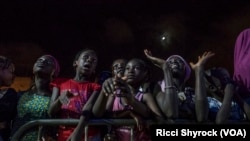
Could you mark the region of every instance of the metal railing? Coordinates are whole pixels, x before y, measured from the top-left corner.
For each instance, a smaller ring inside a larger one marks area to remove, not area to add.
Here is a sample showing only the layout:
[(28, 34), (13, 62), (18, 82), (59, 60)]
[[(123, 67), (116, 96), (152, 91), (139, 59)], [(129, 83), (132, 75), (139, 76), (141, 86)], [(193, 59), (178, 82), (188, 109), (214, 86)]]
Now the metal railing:
[[(13, 136), (11, 140), (12, 141), (19, 141), (24, 133), (28, 130), (35, 127), (42, 126), (56, 126), (63, 125), (68, 126), (77, 125), (79, 121), (79, 119), (46, 119), (42, 120), (37, 120), (31, 121), (25, 124), (17, 130), (17, 131)], [(123, 120), (117, 119), (98, 119), (96, 120), (91, 120), (89, 121), (87, 126), (85, 126), (85, 135), (88, 131), (88, 125), (134, 125), (135, 123), (135, 121), (130, 119), (121, 119)], [(85, 140), (87, 141), (86, 137)]]
[[(56, 126), (63, 125), (68, 126), (77, 125), (79, 121), (79, 119), (45, 119), (41, 120), (37, 120), (31, 121), (25, 124), (17, 130), (17, 131), (13, 136), (11, 140), (12, 141), (19, 141), (24, 134), (30, 129), (35, 127), (50, 126)], [(105, 125), (109, 126), (116, 125), (136, 125), (136, 124), (135, 120), (131, 119), (93, 119), (88, 122), (87, 126), (85, 126), (85, 135), (88, 133), (88, 125)], [(179, 119), (174, 121), (165, 120), (164, 122), (161, 122), (161, 124), (171, 124), (175, 123), (182, 124), (196, 124), (197, 122), (189, 120), (183, 120)], [(250, 122), (240, 121), (230, 121), (231, 124), (250, 124)], [(152, 125), (157, 124), (157, 122), (152, 120), (147, 120), (146, 123), (148, 125)], [(207, 122), (204, 124), (214, 124), (211, 122)], [(133, 140), (133, 134), (131, 134), (131, 141)], [(131, 133), (133, 133), (133, 128), (131, 128)], [(85, 140), (86, 141), (87, 141), (87, 136), (85, 136)]]

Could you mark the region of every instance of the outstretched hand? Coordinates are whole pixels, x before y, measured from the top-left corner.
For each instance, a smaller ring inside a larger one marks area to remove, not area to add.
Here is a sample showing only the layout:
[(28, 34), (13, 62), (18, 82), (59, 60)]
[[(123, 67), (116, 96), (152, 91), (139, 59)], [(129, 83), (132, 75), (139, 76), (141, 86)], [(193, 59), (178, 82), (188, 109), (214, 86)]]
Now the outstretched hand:
[(165, 62), (165, 60), (158, 58), (153, 56), (150, 50), (146, 49), (144, 49), (144, 53), (149, 60), (155, 65), (161, 68), (162, 68), (162, 67)]
[(115, 90), (114, 82), (114, 78), (109, 78), (107, 79), (106, 79), (102, 85), (102, 90), (106, 96), (110, 95), (114, 95), (113, 94)]
[[(122, 77), (124, 78), (120, 78), (124, 81), (116, 81), (115, 84), (116, 90), (114, 94), (117, 97), (121, 97), (121, 101), (126, 105), (127, 104), (129, 105), (134, 102), (135, 98), (134, 98), (131, 86), (125, 82), (127, 78), (126, 77)], [(118, 84), (119, 83), (121, 84)]]
[(70, 100), (70, 98), (74, 96), (75, 95), (68, 90), (64, 91), (63, 91), (59, 97), (60, 102), (64, 105), (68, 104)]
[(210, 51), (207, 52), (205, 52), (201, 55), (203, 56), (198, 56), (198, 60), (196, 64), (195, 64), (192, 62), (190, 62), (190, 65), (193, 70), (194, 70), (199, 67), (202, 66), (204, 66), (208, 59), (215, 55), (216, 54)]

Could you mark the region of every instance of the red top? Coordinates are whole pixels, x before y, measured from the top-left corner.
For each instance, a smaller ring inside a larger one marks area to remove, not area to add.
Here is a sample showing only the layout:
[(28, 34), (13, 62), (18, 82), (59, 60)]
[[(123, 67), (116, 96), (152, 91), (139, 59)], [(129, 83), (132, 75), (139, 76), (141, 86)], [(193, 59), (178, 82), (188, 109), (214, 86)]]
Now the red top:
[[(74, 95), (71, 99), (70, 97), (70, 101), (67, 105), (63, 105), (62, 104), (61, 109), (59, 112), (59, 118), (65, 119), (66, 118), (70, 118), (79, 119), (81, 115), (83, 106), (84, 106), (94, 91), (100, 91), (101, 87), (99, 84), (91, 82), (78, 82), (72, 79), (64, 80), (66, 79), (57, 79), (59, 80), (53, 82), (52, 85), (52, 86), (57, 87), (60, 89), (60, 93), (67, 90), (74, 94)], [(59, 129), (59, 140), (63, 140), (65, 141), (70, 134), (69, 130), (72, 131), (73, 131), (74, 127), (63, 127)], [(89, 132), (89, 136), (96, 135), (94, 134), (99, 133), (99, 130), (95, 128), (89, 127), (88, 134)], [(60, 136), (64, 136), (64, 139), (61, 137)], [(67, 132), (67, 138), (66, 135), (65, 135)]]

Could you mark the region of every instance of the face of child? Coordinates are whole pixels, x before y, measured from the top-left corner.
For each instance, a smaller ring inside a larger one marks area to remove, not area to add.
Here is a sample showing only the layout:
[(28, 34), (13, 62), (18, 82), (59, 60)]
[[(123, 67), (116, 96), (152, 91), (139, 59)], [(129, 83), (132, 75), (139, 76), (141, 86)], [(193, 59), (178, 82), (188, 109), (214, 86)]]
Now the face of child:
[(96, 53), (94, 51), (90, 50), (87, 50), (83, 52), (82, 53), (78, 59), (78, 61), (77, 59), (75, 63), (76, 65), (76, 71), (77, 71), (82, 74), (87, 75), (89, 76), (93, 74), (96, 68), (98, 59)]
[(127, 83), (132, 84), (138, 84), (142, 82), (145, 78), (147, 73), (146, 74), (146, 69), (144, 65), (140, 61), (136, 60), (132, 60), (128, 62), (126, 66), (124, 75), (126, 78)]
[(2, 81), (2, 86), (9, 86), (13, 83), (15, 76), (14, 74), (15, 70), (14, 64), (11, 64), (8, 68), (4, 69), (0, 69), (0, 78)]
[(33, 72), (34, 74), (39, 73), (47, 74), (52, 76), (54, 74), (55, 68), (55, 63), (53, 59), (53, 58), (50, 57), (45, 55), (46, 56), (43, 56), (39, 58), (38, 58), (33, 67)]
[(222, 69), (223, 70), (214, 70), (218, 73), (217, 76), (220, 76), (218, 77), (215, 76), (217, 75), (212, 75), (211, 72), (207, 71), (205, 74), (205, 81), (206, 87), (209, 93), (213, 95), (216, 95), (222, 98), (224, 97), (224, 88), (226, 84), (229, 80), (230, 79), (230, 75), (226, 70)]
[[(223, 98), (223, 94), (221, 88), (221, 83), (219, 79), (215, 77), (209, 77), (209, 79), (212, 79), (210, 80), (209, 81), (207, 77), (205, 80), (206, 80), (205, 82), (207, 83), (205, 83), (207, 90), (209, 93), (209, 94), (214, 95), (216, 95), (222, 98)], [(212, 81), (213, 83), (210, 82)]]
[(123, 77), (124, 75), (124, 73), (126, 65), (126, 61), (123, 59), (117, 59), (119, 60), (115, 60), (112, 66), (113, 74), (114, 76)]
[(176, 75), (180, 76), (184, 76), (185, 74), (185, 63), (179, 58), (177, 57), (173, 57), (169, 59), (168, 62), (170, 68), (174, 76)]

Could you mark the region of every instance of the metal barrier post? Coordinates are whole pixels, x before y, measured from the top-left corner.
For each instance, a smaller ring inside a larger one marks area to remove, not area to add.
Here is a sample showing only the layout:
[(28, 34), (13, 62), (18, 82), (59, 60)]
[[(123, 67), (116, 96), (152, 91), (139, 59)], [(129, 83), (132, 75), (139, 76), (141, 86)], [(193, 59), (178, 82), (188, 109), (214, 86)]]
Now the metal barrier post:
[(86, 125), (84, 129), (84, 135), (85, 141), (89, 140), (88, 139), (88, 125)]
[(134, 139), (134, 129), (132, 125), (130, 128), (130, 141), (133, 141)]

